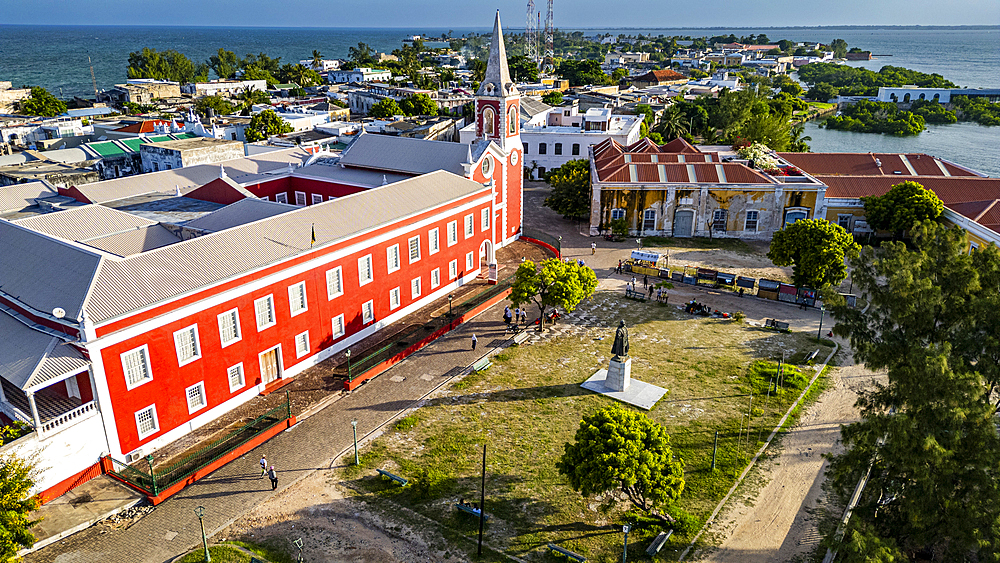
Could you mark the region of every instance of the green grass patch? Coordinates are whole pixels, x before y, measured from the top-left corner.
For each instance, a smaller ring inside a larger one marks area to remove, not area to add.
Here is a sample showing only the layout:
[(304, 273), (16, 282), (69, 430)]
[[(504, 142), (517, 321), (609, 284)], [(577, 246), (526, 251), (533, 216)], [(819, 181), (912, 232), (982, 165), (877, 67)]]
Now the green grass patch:
[[(209, 550), (213, 563), (250, 563), (251, 556), (235, 548), (223, 545), (218, 545), (214, 546), (210, 546)], [(200, 548), (177, 560), (177, 563), (201, 563), (205, 561), (203, 548)]]
[[(636, 528), (629, 536), (629, 559), (644, 558), (644, 550), (661, 529), (660, 521), (632, 512), (632, 507), (613, 498), (582, 498), (554, 468), (566, 443), (572, 440), (582, 417), (613, 402), (579, 386), (598, 369), (607, 367), (615, 328), (602, 326), (505, 351), (489, 371), (469, 375), (422, 406), (413, 423), (400, 421), (395, 429), (365, 448), (360, 467), (348, 466), (342, 470), (344, 480), (372, 505), (396, 515), (412, 510), (438, 523), (450, 549), (460, 549), (478, 534), (478, 520), (453, 507), (461, 498), (478, 502), (483, 443), (487, 445), (487, 541), (513, 556), (545, 560), (545, 543), (556, 543), (596, 561), (611, 561), (621, 557), (621, 524), (634, 521)], [(579, 307), (582, 313), (608, 319), (624, 318), (630, 329), (632, 378), (667, 388), (667, 395), (647, 414), (667, 428), (675, 454), (685, 463), (686, 490), (671, 511), (684, 521), (661, 553), (666, 560), (678, 556), (815, 373), (813, 368), (796, 365), (787, 359), (820, 348), (806, 333), (777, 333), (722, 320), (687, 316), (670, 307), (638, 306), (615, 293), (600, 292)], [(378, 478), (375, 468), (381, 468), (411, 480), (411, 486), (403, 488)], [(777, 360), (785, 356), (781, 386), (776, 384)]]
[(292, 545), (290, 541), (286, 542), (277, 538), (271, 538), (262, 542), (258, 542), (243, 540), (232, 540), (225, 543), (239, 546), (265, 559), (271, 563), (294, 563), (296, 558), (293, 554), (293, 550), (297, 551)]
[(395, 423), (394, 428), (399, 431), (404, 431), (412, 429), (418, 423), (418, 418), (416, 414), (412, 414), (399, 420)]

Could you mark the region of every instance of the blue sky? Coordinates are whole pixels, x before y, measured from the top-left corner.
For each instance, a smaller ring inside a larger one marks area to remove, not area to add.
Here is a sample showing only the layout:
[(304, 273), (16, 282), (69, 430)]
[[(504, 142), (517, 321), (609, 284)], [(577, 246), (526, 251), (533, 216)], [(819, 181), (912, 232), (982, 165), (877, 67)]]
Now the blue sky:
[[(500, 8), (506, 27), (524, 27), (526, 0), (494, 0), (490, 2), (471, 0), (357, 0), (338, 3), (310, 0), (0, 0), (0, 23), (21, 24), (168, 25), (327, 27), (488, 27), (492, 10)], [(798, 0), (700, 0), (696, 2), (676, 0), (555, 0), (554, 20), (556, 27), (572, 28), (587, 27), (736, 27), (844, 25), (1000, 25), (1000, 2), (993, 0), (844, 0), (823, 3)], [(545, 0), (536, 0), (536, 10), (545, 10)]]

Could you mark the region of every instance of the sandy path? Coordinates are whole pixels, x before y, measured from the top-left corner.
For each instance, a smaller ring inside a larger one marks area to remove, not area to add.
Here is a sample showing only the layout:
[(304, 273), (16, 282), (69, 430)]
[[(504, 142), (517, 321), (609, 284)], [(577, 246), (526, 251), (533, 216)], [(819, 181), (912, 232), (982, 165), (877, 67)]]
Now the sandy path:
[(765, 478), (768, 482), (751, 501), (753, 506), (736, 503), (713, 530), (716, 534), (728, 535), (719, 548), (696, 559), (716, 563), (743, 563), (787, 561), (814, 548), (820, 539), (811, 511), (824, 497), (821, 489), (827, 463), (821, 454), (841, 451), (839, 426), (857, 420), (857, 412), (854, 407), (858, 390), (871, 382), (874, 375), (862, 366), (848, 365), (833, 372), (831, 386), (818, 402), (811, 406), (794, 429), (784, 436), (779, 454), (764, 467)]

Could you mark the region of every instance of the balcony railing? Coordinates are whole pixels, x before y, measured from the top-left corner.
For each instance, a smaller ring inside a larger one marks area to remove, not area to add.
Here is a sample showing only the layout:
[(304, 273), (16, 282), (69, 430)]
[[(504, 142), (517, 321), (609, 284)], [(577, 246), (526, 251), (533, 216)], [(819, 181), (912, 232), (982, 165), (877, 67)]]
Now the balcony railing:
[(97, 405), (96, 401), (91, 401), (42, 423), (39, 434), (43, 436), (54, 433), (88, 418), (97, 412)]

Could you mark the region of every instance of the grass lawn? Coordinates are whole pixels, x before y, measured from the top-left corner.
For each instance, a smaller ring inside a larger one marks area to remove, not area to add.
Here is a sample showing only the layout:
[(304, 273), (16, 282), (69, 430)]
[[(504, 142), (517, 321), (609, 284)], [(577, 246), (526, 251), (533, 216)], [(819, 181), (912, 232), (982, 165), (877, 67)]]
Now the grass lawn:
[[(640, 522), (629, 536), (629, 559), (640, 557), (660, 529), (645, 519), (639, 519), (617, 496), (585, 499), (571, 489), (554, 467), (566, 442), (572, 440), (582, 416), (610, 404), (611, 400), (584, 390), (578, 385), (608, 363), (615, 329), (599, 325), (510, 350), (494, 357), (492, 369), (468, 376), (403, 420), (364, 451), (361, 467), (344, 468), (343, 479), (375, 510), (403, 518), (412, 511), (441, 524), (433, 531), (444, 534), (449, 548), (474, 553), (472, 542), (454, 540), (457, 534), (474, 537), (478, 530), (477, 519), (453, 507), (461, 499), (478, 502), (482, 443), (488, 447), (486, 541), (507, 553), (536, 561), (557, 560), (543, 550), (547, 542), (557, 543), (596, 562), (621, 560), (621, 523)], [(794, 360), (819, 347), (819, 362), (833, 349), (805, 333), (780, 333), (742, 326), (727, 320), (690, 317), (672, 305), (636, 304), (615, 293), (599, 292), (579, 310), (609, 321), (624, 318), (629, 327), (633, 378), (669, 389), (648, 415), (668, 428), (674, 453), (685, 462), (686, 487), (678, 506), (702, 524), (814, 373), (812, 367), (786, 367), (783, 387), (767, 395), (777, 366), (768, 361), (782, 356)], [(697, 528), (676, 533), (658, 557), (667, 560), (676, 559)], [(375, 477), (379, 467), (412, 480), (406, 489)], [(716, 471), (711, 469), (715, 431), (720, 432)], [(502, 560), (499, 554), (491, 553), (485, 560)]]
[[(213, 563), (250, 563), (252, 556), (234, 546), (241, 547), (248, 551), (252, 552), (257, 559), (270, 563), (293, 563), (294, 559), (285, 548), (269, 543), (262, 544), (251, 542), (233, 540), (223, 544), (210, 546), (209, 550)], [(179, 559), (176, 563), (200, 563), (204, 561), (204, 555), (203, 548), (199, 548)]]

